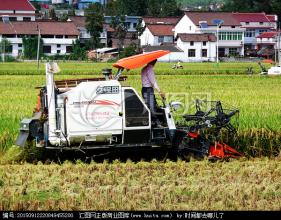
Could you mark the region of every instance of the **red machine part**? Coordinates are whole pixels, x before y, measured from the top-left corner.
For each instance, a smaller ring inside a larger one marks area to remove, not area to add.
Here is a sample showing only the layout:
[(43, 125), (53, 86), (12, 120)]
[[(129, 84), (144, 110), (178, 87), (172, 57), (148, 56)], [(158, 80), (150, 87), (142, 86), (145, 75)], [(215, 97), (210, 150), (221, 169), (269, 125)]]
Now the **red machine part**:
[(216, 145), (211, 145), (209, 151), (209, 158), (216, 158), (220, 159), (229, 158), (237, 158), (243, 156), (242, 154), (237, 151), (226, 144), (224, 143), (220, 143), (218, 142), (214, 144)]
[[(216, 142), (216, 143), (211, 145), (209, 149), (209, 156), (207, 156), (211, 159), (212, 158), (220, 159), (233, 158), (237, 158), (243, 156), (243, 155), (234, 149), (227, 145), (228, 144), (222, 143)], [(194, 138), (198, 138), (200, 134), (195, 132), (189, 132), (188, 135), (189, 137)]]

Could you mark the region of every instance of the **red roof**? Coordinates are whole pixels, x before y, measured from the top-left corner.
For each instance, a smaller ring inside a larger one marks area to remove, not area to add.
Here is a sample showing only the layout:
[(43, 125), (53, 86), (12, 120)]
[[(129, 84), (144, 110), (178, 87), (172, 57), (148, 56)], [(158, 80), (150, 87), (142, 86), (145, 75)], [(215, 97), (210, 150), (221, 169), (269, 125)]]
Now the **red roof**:
[(172, 24), (176, 25), (180, 19), (180, 17), (164, 17), (160, 18), (156, 17), (143, 17), (143, 21), (144, 21), (146, 25), (151, 24)]
[(269, 20), (271, 22), (277, 22), (278, 18), (277, 20), (277, 15), (266, 15), (266, 16)]
[(209, 41), (212, 42), (216, 42), (216, 36), (213, 34), (209, 34), (205, 33), (203, 34), (178, 34), (178, 37), (182, 40), (180, 41), (187, 42), (192, 42), (190, 41), (199, 42)]
[(69, 19), (74, 23), (76, 27), (85, 27), (86, 23), (86, 18), (83, 16), (70, 16)]
[(264, 32), (258, 36), (256, 37), (259, 38), (274, 38), (276, 36), (277, 32)]
[(27, 0), (0, 0), (0, 10), (9, 10), (26, 11), (35, 11), (35, 9), (31, 3)]
[(173, 25), (157, 24), (153, 25), (147, 25), (147, 27), (151, 32), (154, 36), (173, 36), (174, 34), (172, 30), (175, 26)]
[[(81, 28), (81, 27), (85, 28), (86, 26), (86, 17), (84, 16), (70, 16), (69, 18), (74, 24), (77, 28)], [(111, 26), (110, 28), (110, 24), (105, 24), (104, 22), (103, 27), (103, 28), (107, 30), (109, 32), (114, 32), (114, 30)]]
[(240, 22), (270, 22), (270, 21), (267, 17), (265, 13), (233, 13), (234, 17)]
[(185, 15), (190, 18), (195, 25), (199, 26), (199, 22), (202, 21), (207, 21), (208, 25), (211, 26), (216, 26), (213, 24), (213, 20), (218, 19), (222, 20), (225, 22), (221, 25), (224, 26), (241, 26), (239, 21), (234, 18), (233, 13), (229, 12), (201, 12), (185, 11)]
[(25, 35), (38, 35), (37, 26), (40, 30), (42, 35), (66, 35), (77, 36), (80, 34), (79, 33), (73, 22), (24, 22), (21, 21), (17, 22), (11, 22), (11, 24), (7, 24), (0, 22), (0, 34), (16, 34), (14, 33)]

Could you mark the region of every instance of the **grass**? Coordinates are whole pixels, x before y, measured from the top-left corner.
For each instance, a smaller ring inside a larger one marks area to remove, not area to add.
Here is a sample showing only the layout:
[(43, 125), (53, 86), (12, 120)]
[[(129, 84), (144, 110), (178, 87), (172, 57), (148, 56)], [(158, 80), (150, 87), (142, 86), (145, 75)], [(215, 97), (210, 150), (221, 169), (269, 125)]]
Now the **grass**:
[(88, 164), (79, 163), (75, 165), (66, 161), (63, 165), (54, 164), (46, 165), (40, 163), (36, 165), (29, 164), (0, 166), (0, 210), (131, 210), (280, 210), (281, 204), (281, 167), (279, 159), (271, 160), (264, 158), (247, 161), (232, 161), (228, 163), (209, 163), (205, 161), (192, 161), (188, 163), (180, 161), (163, 163), (154, 161), (133, 163), (129, 161), (122, 163), (115, 161), (110, 164), (106, 162), (98, 164), (94, 163)]
[[(248, 67), (252, 67), (255, 74), (259, 73), (261, 72), (260, 68), (257, 63), (220, 63), (219, 65), (215, 63), (182, 63), (183, 69), (174, 70), (172, 67), (175, 63), (162, 63), (158, 62), (156, 70), (156, 74), (169, 75), (176, 75), (213, 74), (245, 74)], [(82, 74), (87, 75), (100, 74), (103, 68), (112, 68), (112, 63), (103, 63), (81, 62), (66, 62), (60, 61), (59, 65), (62, 71), (61, 74), (81, 75)], [(40, 64), (40, 68), (37, 72), (37, 64), (34, 62), (18, 62), (16, 63), (0, 63), (0, 75), (45, 75), (44, 63)], [(130, 74), (138, 75), (140, 70), (139, 69), (130, 71)], [(267, 67), (271, 66), (268, 64), (263, 64)]]

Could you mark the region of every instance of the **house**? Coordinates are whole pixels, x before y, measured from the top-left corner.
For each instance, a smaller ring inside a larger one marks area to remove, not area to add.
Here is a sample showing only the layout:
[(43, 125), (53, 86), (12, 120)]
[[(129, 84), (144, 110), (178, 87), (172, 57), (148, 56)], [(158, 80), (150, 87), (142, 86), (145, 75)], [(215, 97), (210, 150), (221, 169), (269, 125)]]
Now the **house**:
[[(86, 26), (86, 17), (82, 16), (70, 16), (69, 19), (69, 21), (72, 21), (76, 27), (79, 32), (80, 40), (80, 42), (84, 44), (85, 43), (91, 38), (90, 33), (87, 31)], [(108, 31), (112, 31), (114, 30), (110, 28), (109, 25), (105, 24), (103, 26), (103, 31), (100, 35), (100, 42), (105, 48), (107, 45), (107, 33)]]
[[(257, 44), (256, 48), (258, 51), (258, 55), (261, 56), (268, 58), (272, 58), (273, 60), (273, 56), (277, 54), (278, 49), (278, 47), (280, 51), (281, 40), (280, 35), (277, 31), (274, 31), (270, 32), (264, 32), (258, 36), (257, 35), (257, 40), (256, 44)], [(279, 40), (278, 38), (279, 36)]]
[[(217, 32), (219, 37), (218, 39), (219, 57), (228, 56), (234, 56), (238, 55), (243, 56), (244, 54), (244, 38), (245, 28), (242, 27), (239, 21), (236, 20), (233, 13), (227, 12), (201, 12), (185, 11), (184, 16), (180, 20), (175, 27), (174, 31), (175, 37), (179, 34), (204, 34), (202, 33), (211, 34), (215, 34), (217, 37)], [(219, 25), (218, 24), (219, 21), (223, 21), (223, 23)]]
[[(125, 22), (127, 30), (126, 36), (125, 36), (123, 44), (124, 47), (128, 47), (129, 45), (134, 44), (138, 46), (140, 44), (139, 42), (137, 30), (137, 26), (141, 19), (141, 17), (139, 16), (125, 16)], [(113, 16), (104, 16), (107, 32), (108, 43), (108, 47), (119, 47), (120, 41), (120, 40), (117, 35), (116, 37), (116, 32), (111, 26)]]
[(150, 46), (155, 46), (160, 45), (164, 43), (173, 43), (174, 41), (174, 30), (175, 26), (179, 20), (179, 18), (177, 17), (166, 17), (162, 18), (148, 17), (144, 17), (142, 23), (143, 27), (145, 28), (144, 31), (140, 37), (140, 42), (141, 46), (152, 45)]
[(277, 15), (268, 15), (263, 12), (259, 13), (233, 13), (235, 19), (239, 21), (242, 27), (246, 29), (244, 36), (245, 51), (246, 50), (258, 49), (257, 46), (257, 36), (261, 35), (264, 32), (269, 32), (273, 31), (277, 29)]
[(191, 62), (206, 61), (215, 61), (216, 57), (216, 42), (217, 40), (215, 35), (211, 33), (193, 33), (189, 34), (185, 33), (180, 34), (180, 32), (177, 36), (177, 46), (182, 49), (185, 54), (183, 61)]
[(41, 35), (40, 35), (43, 42), (43, 53), (47, 55), (52, 55), (59, 54), (61, 55), (70, 53), (72, 49), (72, 42), (79, 38), (79, 33), (75, 25), (71, 22), (54, 22), (50, 21), (42, 22), (25, 22), (23, 21), (19, 22), (15, 22), (5, 23), (0, 22), (0, 42), (4, 37), (11, 42), (12, 48), (12, 56), (17, 57), (22, 53), (23, 49), (23, 37), (33, 37), (38, 36), (40, 30)]
[(0, 0), (0, 21), (7, 19), (9, 19), (9, 21), (35, 21), (35, 10), (36, 10), (31, 3), (27, 0)]
[(177, 61), (186, 62), (185, 58), (185, 54), (183, 52), (178, 46), (174, 44), (164, 43), (165, 44), (154, 46), (152, 46), (148, 45), (143, 47), (143, 53), (152, 52), (152, 51), (161, 50), (169, 50), (170, 52), (170, 53), (162, 57), (158, 58), (158, 61), (163, 62), (173, 62)]
[[(104, 16), (105, 21), (103, 25), (103, 31), (100, 36), (100, 41), (103, 47), (118, 47), (119, 41), (119, 40), (115, 35), (115, 30), (109, 25), (111, 25), (112, 17), (110, 16)], [(125, 16), (125, 21), (127, 25), (128, 31), (125, 37), (124, 42), (124, 46), (126, 47), (133, 43), (137, 45), (139, 45), (139, 41), (137, 35), (136, 27), (140, 17), (136, 16)], [(86, 26), (86, 17), (82, 16), (72, 16), (68, 19), (73, 22), (77, 28), (80, 34), (80, 39), (82, 43), (84, 43), (89, 40), (90, 40), (90, 33), (87, 31)]]

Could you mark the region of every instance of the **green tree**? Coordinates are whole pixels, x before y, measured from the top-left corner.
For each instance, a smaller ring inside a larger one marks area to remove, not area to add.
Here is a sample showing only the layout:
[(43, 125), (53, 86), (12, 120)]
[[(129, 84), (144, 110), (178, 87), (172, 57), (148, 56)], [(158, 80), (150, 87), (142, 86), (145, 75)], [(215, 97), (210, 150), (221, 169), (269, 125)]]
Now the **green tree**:
[(114, 37), (118, 39), (118, 48), (120, 49), (124, 47), (124, 41), (126, 37), (128, 30), (125, 19), (125, 16), (123, 15), (121, 16), (116, 16), (112, 17), (112, 20), (110, 25), (114, 30)]
[[(277, 14), (280, 22), (281, 20), (281, 1), (279, 0), (272, 0), (271, 3), (272, 8), (272, 12), (273, 14)], [(280, 23), (279, 26), (280, 28)]]
[(12, 46), (10, 41), (5, 38), (2, 38), (1, 42), (0, 43), (0, 49), (2, 54), (5, 53), (11, 53), (12, 51)]
[(81, 44), (79, 40), (77, 40), (72, 42), (72, 51), (70, 55), (70, 59), (73, 60), (85, 60), (87, 56), (86, 57), (86, 52), (85, 48), (81, 46)]
[(90, 44), (92, 47), (92, 49), (95, 49), (100, 47), (100, 35), (103, 30), (103, 24), (104, 20), (103, 9), (101, 5), (102, 4), (96, 3), (92, 3), (94, 4), (90, 4), (89, 7), (85, 10), (86, 20), (86, 26), (87, 30), (90, 34), (91, 35)]
[(161, 10), (161, 2), (158, 0), (148, 0), (148, 4), (147, 15), (152, 16), (157, 16), (157, 18), (160, 14)]
[(58, 19), (56, 15), (55, 11), (53, 8), (49, 10), (49, 18), (52, 20), (57, 21)]
[[(38, 37), (29, 37), (27, 38), (25, 37), (22, 39), (23, 43), (23, 52), (24, 58), (31, 59), (36, 59), (37, 57), (38, 41)], [(43, 41), (40, 37), (40, 43), (39, 54), (39, 58), (43, 53)]]
[(148, 0), (148, 4), (147, 15), (151, 16), (160, 17), (178, 16), (182, 14), (181, 9), (180, 11), (180, 6), (177, 2), (176, 0)]
[(124, 49), (121, 53), (120, 51), (120, 55), (119, 58), (123, 58), (135, 55), (136, 54), (137, 54), (138, 49), (136, 44), (133, 43), (128, 46), (129, 47), (124, 48)]
[(160, 16), (164, 17), (171, 16), (177, 16), (182, 14), (182, 13), (176, 0), (166, 0), (164, 1), (163, 1), (161, 5), (161, 9)]

